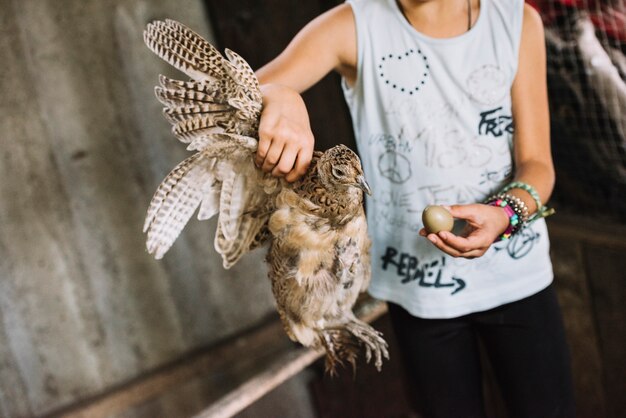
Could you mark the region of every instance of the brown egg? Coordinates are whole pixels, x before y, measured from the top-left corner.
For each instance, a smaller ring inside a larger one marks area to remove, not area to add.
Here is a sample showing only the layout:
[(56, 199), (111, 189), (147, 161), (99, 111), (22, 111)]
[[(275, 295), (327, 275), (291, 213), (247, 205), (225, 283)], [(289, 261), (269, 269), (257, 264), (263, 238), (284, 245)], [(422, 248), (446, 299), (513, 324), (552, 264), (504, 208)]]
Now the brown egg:
[(425, 208), (422, 215), (422, 219), (426, 230), (429, 233), (437, 233), (441, 231), (451, 231), (453, 227), (454, 221), (452, 216), (448, 210), (441, 206), (433, 205)]

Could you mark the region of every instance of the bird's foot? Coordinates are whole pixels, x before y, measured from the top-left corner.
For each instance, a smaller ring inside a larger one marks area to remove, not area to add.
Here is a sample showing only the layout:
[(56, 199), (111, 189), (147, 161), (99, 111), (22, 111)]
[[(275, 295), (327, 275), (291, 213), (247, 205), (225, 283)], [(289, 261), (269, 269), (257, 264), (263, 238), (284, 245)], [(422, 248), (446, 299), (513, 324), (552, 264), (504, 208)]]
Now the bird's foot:
[(332, 377), (337, 375), (337, 365), (343, 366), (344, 365), (343, 361), (345, 360), (352, 365), (353, 371), (354, 373), (356, 370), (356, 362), (358, 347), (353, 344), (350, 337), (345, 330), (339, 329), (327, 329), (320, 331), (320, 341), (326, 352), (325, 371)]
[(386, 341), (382, 338), (382, 334), (366, 323), (357, 319), (353, 319), (352, 321), (346, 324), (346, 329), (364, 345), (366, 353), (366, 362), (370, 362), (373, 356), (375, 360), (374, 364), (378, 371), (380, 371), (382, 367), (382, 358), (389, 359), (388, 346)]

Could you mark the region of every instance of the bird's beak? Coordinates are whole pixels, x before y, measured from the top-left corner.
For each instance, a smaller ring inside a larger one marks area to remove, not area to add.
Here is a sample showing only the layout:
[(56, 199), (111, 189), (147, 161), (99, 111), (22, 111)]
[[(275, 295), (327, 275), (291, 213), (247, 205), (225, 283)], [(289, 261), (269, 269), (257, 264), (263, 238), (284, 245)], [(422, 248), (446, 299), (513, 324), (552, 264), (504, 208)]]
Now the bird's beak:
[(355, 185), (371, 196), (372, 192), (370, 187), (366, 181), (363, 175), (359, 175), (356, 180), (357, 180), (356, 184)]

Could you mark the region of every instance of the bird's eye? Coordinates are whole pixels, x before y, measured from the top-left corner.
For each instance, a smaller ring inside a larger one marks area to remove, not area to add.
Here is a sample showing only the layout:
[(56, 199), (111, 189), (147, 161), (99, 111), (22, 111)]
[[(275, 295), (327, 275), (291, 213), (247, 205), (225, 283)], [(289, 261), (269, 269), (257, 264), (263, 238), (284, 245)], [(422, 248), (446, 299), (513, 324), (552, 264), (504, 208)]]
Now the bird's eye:
[(341, 169), (337, 168), (333, 168), (332, 172), (334, 177), (343, 177), (345, 176), (345, 172)]

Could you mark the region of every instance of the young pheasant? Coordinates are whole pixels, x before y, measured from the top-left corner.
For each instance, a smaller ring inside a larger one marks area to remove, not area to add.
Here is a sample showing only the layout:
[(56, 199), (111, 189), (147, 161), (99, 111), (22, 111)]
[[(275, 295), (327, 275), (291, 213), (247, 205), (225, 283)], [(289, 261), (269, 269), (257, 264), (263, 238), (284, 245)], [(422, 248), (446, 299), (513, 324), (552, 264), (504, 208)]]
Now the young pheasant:
[(261, 171), (254, 164), (262, 99), (257, 78), (245, 60), (230, 50), (225, 51), (227, 60), (211, 45), (197, 34), (178, 22), (167, 20), (150, 23), (143, 35), (149, 48), (166, 61), (192, 78), (189, 82), (160, 77), (160, 86), (155, 88), (157, 97), (165, 106), (164, 115), (173, 125), (173, 133), (195, 153), (176, 167), (160, 184), (150, 204), (144, 226), (147, 237), (147, 248), (158, 260), (166, 253), (199, 205), (198, 219), (219, 216), (214, 248), (222, 255), (224, 268), (229, 268), (245, 253), (266, 242), (271, 243), (268, 255), (269, 274), (279, 313), (289, 337), (307, 346), (325, 349), (327, 370), (333, 374), (337, 365), (347, 361), (354, 366), (359, 348), (364, 347), (367, 361), (374, 357), (376, 367), (380, 370), (383, 357), (388, 358), (387, 345), (380, 333), (354, 316), (352, 308), (359, 293), (367, 288), (370, 278), (369, 241), (363, 207), (363, 191), (370, 193), (357, 155), (341, 144), (323, 153), (315, 152), (308, 172), (298, 181), (291, 184)]

